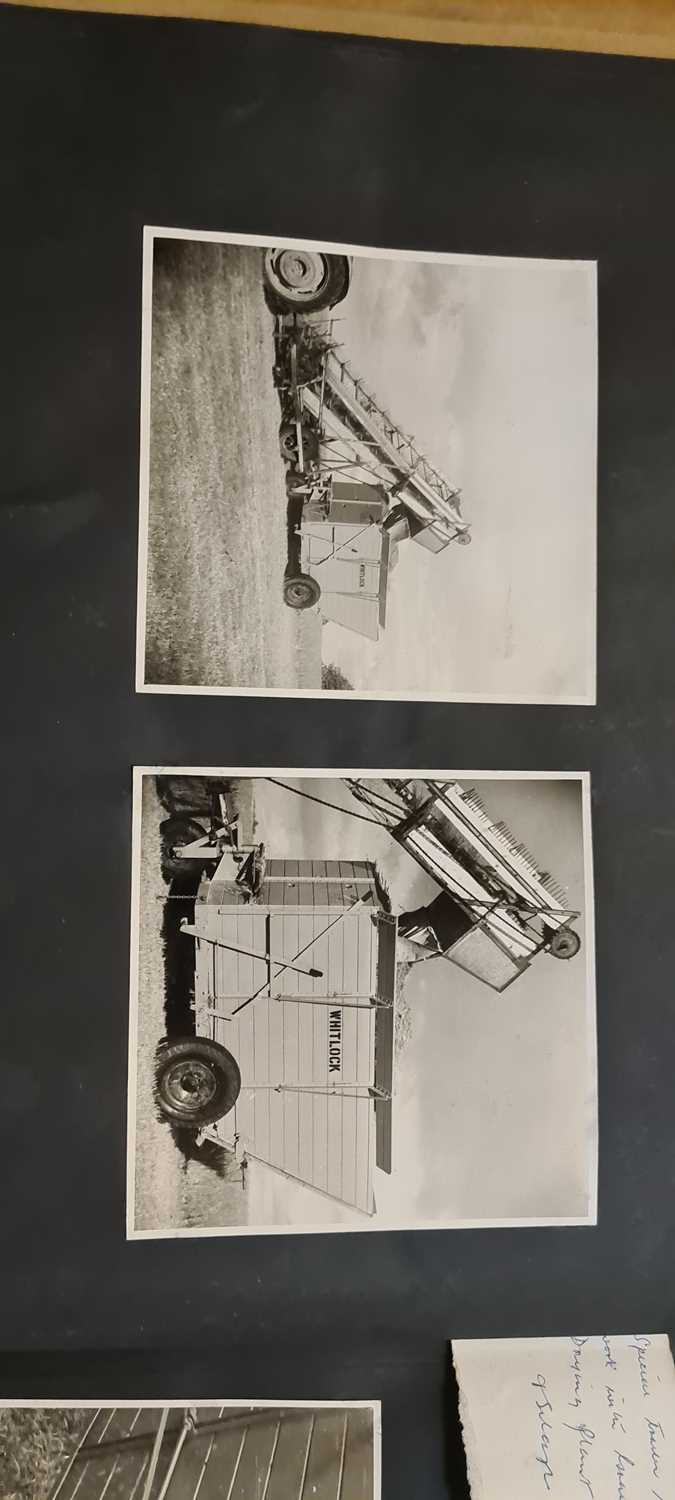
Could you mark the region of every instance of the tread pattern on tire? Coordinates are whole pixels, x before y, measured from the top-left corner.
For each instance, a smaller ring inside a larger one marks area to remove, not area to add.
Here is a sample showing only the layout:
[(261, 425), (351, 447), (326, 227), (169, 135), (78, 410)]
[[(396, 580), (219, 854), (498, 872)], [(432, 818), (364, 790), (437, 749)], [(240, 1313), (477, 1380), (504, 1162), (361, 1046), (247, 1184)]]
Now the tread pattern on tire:
[[(209, 1038), (196, 1036), (167, 1042), (159, 1047), (155, 1067), (155, 1100), (161, 1116), (173, 1124), (200, 1127), (213, 1123), (224, 1116), (233, 1108), (241, 1088), (241, 1075), (235, 1058), (219, 1043)], [(186, 1061), (191, 1056), (210, 1063), (219, 1073), (217, 1093), (205, 1109), (191, 1117), (167, 1106), (161, 1090), (162, 1078), (170, 1066), (181, 1060)]]

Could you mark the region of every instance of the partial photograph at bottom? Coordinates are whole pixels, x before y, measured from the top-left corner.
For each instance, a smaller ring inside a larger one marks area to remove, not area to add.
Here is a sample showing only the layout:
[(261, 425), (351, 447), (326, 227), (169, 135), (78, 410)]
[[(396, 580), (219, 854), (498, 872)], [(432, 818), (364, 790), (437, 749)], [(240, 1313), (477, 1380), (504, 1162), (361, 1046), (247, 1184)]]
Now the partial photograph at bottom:
[(121, 1404), (36, 1404), (0, 1405), (0, 1495), (31, 1500), (177, 1500), (293, 1500), (380, 1500), (380, 1410), (378, 1402), (301, 1404), (212, 1402), (190, 1405), (177, 1402), (140, 1405), (126, 1401)]
[(131, 966), (127, 1230), (130, 1237), (595, 1222), (597, 1154), (594, 959), (589, 777), (584, 773), (334, 773), (164, 767), (135, 772)]

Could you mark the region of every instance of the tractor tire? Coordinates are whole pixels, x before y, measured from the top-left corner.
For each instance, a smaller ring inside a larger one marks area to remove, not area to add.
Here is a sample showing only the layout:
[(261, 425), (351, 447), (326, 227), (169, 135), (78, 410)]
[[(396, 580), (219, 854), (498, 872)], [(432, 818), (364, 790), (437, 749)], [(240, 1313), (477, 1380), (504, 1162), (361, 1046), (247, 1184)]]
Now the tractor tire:
[[(297, 467), (299, 457), (298, 450), (296, 423), (292, 422), (284, 422), (281, 427), (279, 433), (279, 443), (281, 455), (285, 462)], [(303, 457), (306, 468), (318, 459), (319, 447), (316, 431), (309, 426), (303, 424), (302, 429)]]
[(233, 1056), (217, 1042), (205, 1037), (192, 1037), (162, 1044), (158, 1050), (155, 1071), (155, 1098), (160, 1113), (173, 1124), (201, 1128), (221, 1118), (233, 1108), (241, 1089), (241, 1078), (239, 1068)]
[(207, 829), (194, 818), (178, 815), (163, 821), (160, 825), (162, 875), (169, 884), (174, 878), (182, 874), (197, 874), (204, 868), (201, 861), (185, 859), (176, 854), (176, 850), (206, 835)]
[(294, 576), (290, 576), (284, 579), (283, 590), (284, 603), (291, 608), (298, 610), (308, 609), (317, 604), (321, 595), (320, 586), (316, 580), (309, 575), (301, 573)]
[(169, 816), (181, 815), (191, 817), (210, 816), (216, 793), (229, 791), (229, 779), (199, 776), (158, 775), (155, 779), (158, 796), (163, 807)]
[(285, 246), (266, 249), (263, 256), (263, 281), (269, 301), (274, 311), (312, 312), (332, 307), (345, 296), (349, 286), (350, 275), (349, 262), (346, 257), (320, 251)]
[(280, 428), (279, 435), (279, 442), (280, 452), (283, 459), (288, 462), (295, 463), (298, 455), (297, 444), (297, 435), (295, 423), (291, 422), (284, 422)]

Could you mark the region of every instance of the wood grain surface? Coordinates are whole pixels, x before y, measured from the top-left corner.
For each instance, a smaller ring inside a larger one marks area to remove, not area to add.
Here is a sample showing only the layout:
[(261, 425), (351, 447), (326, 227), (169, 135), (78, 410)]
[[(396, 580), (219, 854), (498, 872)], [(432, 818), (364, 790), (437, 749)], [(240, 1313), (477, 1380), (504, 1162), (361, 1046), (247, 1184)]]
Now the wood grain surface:
[(451, 0), (367, 0), (363, 5), (354, 0), (237, 0), (14, 0), (15, 5), (41, 5), (45, 8), (100, 11), (258, 24), (439, 42), (530, 47), (675, 58), (675, 3), (671, 0), (552, 0), (545, 4), (538, 0)]

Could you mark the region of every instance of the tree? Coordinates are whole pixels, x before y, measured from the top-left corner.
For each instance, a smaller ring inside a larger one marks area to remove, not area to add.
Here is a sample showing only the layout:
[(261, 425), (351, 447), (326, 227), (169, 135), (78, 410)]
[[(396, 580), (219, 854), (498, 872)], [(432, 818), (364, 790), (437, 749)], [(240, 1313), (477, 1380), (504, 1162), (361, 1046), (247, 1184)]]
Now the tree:
[(321, 671), (321, 685), (323, 689), (332, 690), (353, 690), (353, 685), (347, 678), (337, 665), (329, 663), (323, 663)]

